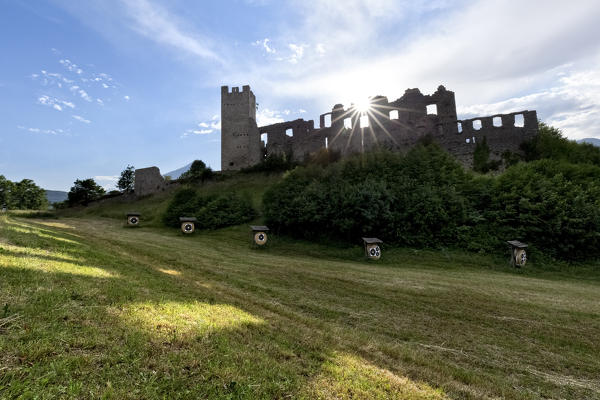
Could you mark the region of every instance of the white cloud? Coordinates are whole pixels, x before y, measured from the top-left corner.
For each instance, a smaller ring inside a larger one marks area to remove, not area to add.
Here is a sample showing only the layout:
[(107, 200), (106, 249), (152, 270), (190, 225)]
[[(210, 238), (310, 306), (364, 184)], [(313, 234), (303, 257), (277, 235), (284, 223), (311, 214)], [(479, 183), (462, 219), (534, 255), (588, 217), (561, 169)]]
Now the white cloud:
[(219, 56), (212, 50), (210, 41), (206, 38), (189, 30), (184, 30), (185, 23), (169, 13), (166, 9), (147, 0), (133, 0), (122, 3), (127, 9), (132, 23), (130, 28), (142, 35), (158, 43), (166, 45), (202, 58), (213, 60), (220, 61)]
[(258, 126), (264, 126), (273, 124), (285, 121), (280, 112), (276, 110), (271, 110), (267, 108), (257, 110), (256, 118)]
[[(406, 88), (419, 87), (423, 93), (432, 93), (441, 83), (455, 92), (457, 105), (462, 108), (475, 104), (494, 104), (506, 99), (519, 98), (531, 93), (551, 93), (553, 88), (565, 86), (558, 75), (560, 71), (572, 74), (600, 70), (600, 23), (600, 8), (594, 0), (581, 0), (576, 7), (558, 0), (533, 0), (518, 4), (495, 0), (457, 4), (444, 1), (422, 2), (383, 0), (349, 0), (345, 3), (334, 0), (294, 0), (302, 18), (281, 33), (291, 45), (292, 55), (288, 63), (266, 63), (258, 60), (243, 72), (231, 74), (225, 81), (238, 81), (247, 76), (254, 77), (253, 86), (259, 100), (272, 102), (291, 99), (299, 105), (307, 102), (326, 111), (335, 103), (349, 104), (363, 97), (381, 94), (393, 100), (401, 96)], [(568, 135), (597, 135), (589, 112), (584, 108), (585, 101), (598, 101), (588, 96), (568, 119), (549, 109), (559, 104), (557, 96), (548, 101), (539, 100), (526, 108), (537, 109), (542, 118), (560, 122)], [(417, 20), (426, 13), (418, 29), (402, 22)], [(509, 108), (498, 111), (509, 112), (516, 110)], [(302, 38), (302, 45), (294, 38)], [(566, 130), (578, 129), (571, 134)]]
[(77, 120), (86, 124), (90, 124), (92, 122), (89, 120), (84, 118), (84, 117), (77, 115), (72, 115), (72, 119), (73, 118)]
[(20, 125), (17, 126), (18, 129), (23, 130), (34, 133), (40, 133), (44, 134), (57, 135), (62, 134), (67, 132), (61, 129), (44, 129), (32, 127), (27, 127)]
[(58, 99), (58, 98), (47, 96), (49, 95), (43, 95), (38, 98), (38, 103), (44, 105), (51, 107), (59, 111), (62, 111), (64, 105), (65, 106), (71, 108), (75, 108), (75, 104), (74, 103)]
[(557, 85), (531, 94), (507, 99), (499, 102), (458, 107), (459, 118), (469, 118), (507, 112), (538, 109), (538, 118), (551, 125), (560, 129), (571, 139), (580, 139), (588, 137), (600, 137), (600, 71), (596, 69), (563, 75), (559, 78)]
[(81, 89), (79, 89), (78, 92), (80, 96), (80, 97), (89, 102), (90, 102), (94, 101), (92, 99), (85, 90)]
[(200, 122), (202, 123), (197, 124), (201, 127), (205, 128), (209, 127), (209, 124), (205, 122)]
[(266, 38), (262, 40), (258, 40), (252, 43), (252, 45), (257, 46), (261, 46), (267, 54), (272, 54), (276, 53), (276, 52), (275, 48), (274, 48), (269, 45), (270, 39)]
[(103, 106), (104, 105), (104, 101), (102, 99), (98, 98), (97, 97), (96, 101), (99, 105)]
[(295, 64), (301, 59), (302, 59), (304, 54), (304, 49), (308, 46), (304, 45), (299, 45), (291, 43), (288, 46), (289, 48), (292, 52), (291, 56), (287, 59), (290, 63)]
[(130, 100), (130, 96), (126, 95), (123, 97), (126, 101), (129, 101)]
[(76, 74), (81, 75), (83, 72), (83, 70), (75, 64), (73, 63), (68, 59), (63, 59), (59, 60), (60, 65), (61, 64), (67, 69), (71, 72), (75, 72)]
[(326, 51), (324, 45), (321, 43), (317, 43), (316, 48), (315, 46), (315, 51), (320, 55), (324, 55)]

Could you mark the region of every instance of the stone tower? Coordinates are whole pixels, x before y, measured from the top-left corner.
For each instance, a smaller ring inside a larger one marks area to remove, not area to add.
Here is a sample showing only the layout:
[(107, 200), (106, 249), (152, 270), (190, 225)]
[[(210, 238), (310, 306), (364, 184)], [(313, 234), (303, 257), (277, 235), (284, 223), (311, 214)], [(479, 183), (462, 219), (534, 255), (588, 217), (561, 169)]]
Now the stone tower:
[(256, 99), (249, 86), (245, 85), (240, 92), (238, 87), (232, 87), (230, 93), (228, 86), (221, 86), (221, 171), (237, 170), (254, 165), (260, 162), (262, 158), (262, 154), (260, 137), (256, 122)]

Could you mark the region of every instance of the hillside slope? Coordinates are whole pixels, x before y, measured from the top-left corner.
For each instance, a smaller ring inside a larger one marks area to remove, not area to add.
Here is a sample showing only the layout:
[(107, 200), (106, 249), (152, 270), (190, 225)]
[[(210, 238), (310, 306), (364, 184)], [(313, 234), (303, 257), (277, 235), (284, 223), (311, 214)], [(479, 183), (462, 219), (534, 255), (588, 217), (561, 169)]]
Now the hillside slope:
[(529, 268), (520, 272), (509, 268), (505, 260), (477, 254), (386, 249), (380, 263), (365, 262), (360, 247), (341, 249), (274, 237), (267, 249), (251, 248), (247, 225), (186, 236), (174, 229), (144, 227), (133, 229), (124, 227), (123, 221), (92, 217), (37, 220), (0, 216), (0, 304), (5, 305), (0, 316), (0, 398), (76, 398), (155, 399), (164, 398), (249, 399), (297, 398), (302, 399), (471, 399), (494, 398), (527, 399), (600, 399), (600, 341), (600, 288), (597, 274), (578, 267), (579, 276), (562, 276)]
[[(162, 226), (162, 216), (175, 193), (182, 185), (169, 185), (168, 191), (137, 199), (135, 196), (122, 196), (93, 203), (88, 206), (62, 210), (58, 210), (58, 216), (93, 216), (120, 219), (124, 219), (126, 214), (133, 211), (141, 213), (141, 220), (146, 224), (152, 226)], [(194, 186), (204, 195), (215, 195), (233, 192), (251, 198), (254, 207), (260, 214), (262, 206), (262, 196), (269, 187), (281, 179), (282, 173), (271, 174), (255, 173), (232, 173), (228, 174), (219, 174), (212, 180)]]

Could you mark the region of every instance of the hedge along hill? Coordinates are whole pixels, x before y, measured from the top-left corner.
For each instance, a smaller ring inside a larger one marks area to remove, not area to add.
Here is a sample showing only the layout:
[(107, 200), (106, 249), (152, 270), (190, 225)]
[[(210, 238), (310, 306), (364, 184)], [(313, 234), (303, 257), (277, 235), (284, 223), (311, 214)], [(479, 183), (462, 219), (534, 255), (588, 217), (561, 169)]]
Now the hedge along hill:
[(354, 242), (362, 236), (377, 236), (387, 242), (402, 246), (427, 247), (453, 246), (488, 251), (503, 248), (505, 240), (518, 239), (530, 243), (552, 257), (571, 260), (600, 258), (600, 167), (586, 164), (576, 165), (564, 161), (544, 160), (517, 164), (498, 176), (478, 175), (466, 170), (456, 161), (436, 145), (417, 146), (405, 155), (385, 152), (367, 154), (344, 160), (324, 168), (314, 166), (297, 168), (265, 193), (263, 206), (266, 222), (271, 228), (297, 236), (315, 240), (324, 238)]
[(196, 226), (200, 229), (212, 229), (241, 224), (251, 220), (256, 216), (256, 212), (252, 206), (250, 198), (234, 193), (229, 193), (218, 195), (202, 195), (197, 188), (187, 187), (177, 191), (167, 208), (163, 216), (163, 221), (165, 225), (175, 227), (180, 225), (179, 216), (194, 217), (198, 219)]

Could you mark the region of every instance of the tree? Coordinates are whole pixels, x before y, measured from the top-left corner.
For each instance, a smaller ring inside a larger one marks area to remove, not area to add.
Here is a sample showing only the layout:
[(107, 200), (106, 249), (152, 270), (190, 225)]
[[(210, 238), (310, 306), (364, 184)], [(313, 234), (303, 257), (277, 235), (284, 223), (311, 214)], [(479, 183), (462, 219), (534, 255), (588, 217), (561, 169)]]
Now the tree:
[(39, 187), (30, 179), (24, 179), (21, 181), (13, 184), (13, 187), (10, 196), (10, 203), (12, 208), (21, 209), (41, 209), (48, 206), (45, 190)]
[(134, 190), (135, 176), (135, 170), (134, 166), (128, 165), (121, 173), (120, 177), (117, 184), (118, 189), (124, 192), (131, 192)]
[(68, 194), (68, 201), (71, 206), (79, 204), (86, 205), (90, 202), (95, 200), (99, 198), (105, 194), (105, 190), (100, 186), (92, 179), (80, 180), (79, 179), (75, 181)]
[(14, 183), (7, 179), (2, 175), (0, 175), (0, 208), (5, 205), (9, 205), (10, 201), (10, 197)]
[(203, 182), (213, 176), (213, 172), (211, 168), (206, 166), (204, 162), (200, 160), (195, 160), (192, 164), (189, 170), (185, 172), (181, 175), (179, 179), (182, 180), (192, 182)]

